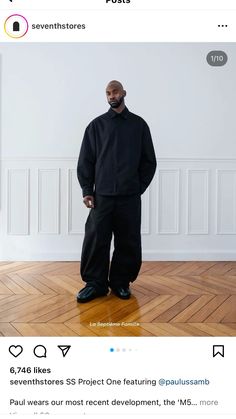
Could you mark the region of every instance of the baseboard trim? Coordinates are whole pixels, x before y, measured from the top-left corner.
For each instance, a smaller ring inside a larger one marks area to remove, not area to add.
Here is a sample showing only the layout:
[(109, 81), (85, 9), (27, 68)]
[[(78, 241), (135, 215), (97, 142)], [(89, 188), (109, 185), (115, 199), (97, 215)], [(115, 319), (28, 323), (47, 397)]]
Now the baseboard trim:
[[(145, 261), (236, 261), (236, 252), (213, 251), (211, 252), (193, 252), (195, 251), (187, 252), (167, 252), (145, 251), (142, 255), (142, 260)], [(75, 261), (80, 261), (80, 254), (76, 253), (35, 253), (28, 255), (26, 253), (20, 257), (17, 255), (11, 254), (11, 256), (7, 255), (0, 255), (0, 262), (13, 261)]]

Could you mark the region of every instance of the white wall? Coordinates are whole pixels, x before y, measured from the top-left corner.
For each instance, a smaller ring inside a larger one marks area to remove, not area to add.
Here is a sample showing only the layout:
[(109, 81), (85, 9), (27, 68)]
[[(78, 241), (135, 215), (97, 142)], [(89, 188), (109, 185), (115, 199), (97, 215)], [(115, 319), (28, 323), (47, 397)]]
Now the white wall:
[[(1, 154), (2, 160), (1, 187), (1, 259), (35, 260), (42, 259), (79, 260), (85, 221), (88, 211), (82, 203), (81, 193), (76, 177), (76, 164), (84, 129), (91, 119), (109, 109), (105, 97), (105, 86), (110, 79), (117, 79), (122, 81), (127, 91), (126, 103), (130, 110), (146, 119), (151, 129), (158, 160), (158, 172), (149, 190), (143, 197), (143, 259), (183, 260), (194, 259), (236, 260), (235, 240), (236, 228), (236, 167), (235, 116), (236, 82), (235, 78), (236, 62), (236, 44), (48, 44), (21, 44), (0, 45), (2, 82), (1, 87)], [(212, 50), (224, 50), (228, 56), (228, 63), (223, 67), (210, 67), (206, 61), (206, 54)]]

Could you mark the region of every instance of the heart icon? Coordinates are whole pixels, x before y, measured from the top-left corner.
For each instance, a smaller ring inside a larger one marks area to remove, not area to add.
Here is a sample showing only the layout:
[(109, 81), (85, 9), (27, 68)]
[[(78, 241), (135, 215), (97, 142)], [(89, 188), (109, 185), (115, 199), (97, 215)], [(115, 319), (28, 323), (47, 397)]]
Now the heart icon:
[(18, 357), (23, 351), (23, 347), (20, 345), (12, 345), (9, 347), (9, 351), (14, 357)]

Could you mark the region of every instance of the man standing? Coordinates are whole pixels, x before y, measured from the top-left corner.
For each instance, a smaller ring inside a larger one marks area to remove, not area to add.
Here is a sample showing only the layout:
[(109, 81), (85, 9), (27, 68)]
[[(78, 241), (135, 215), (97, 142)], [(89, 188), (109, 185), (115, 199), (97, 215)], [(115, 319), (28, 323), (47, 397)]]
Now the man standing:
[[(82, 250), (80, 271), (82, 279), (86, 282), (86, 286), (77, 294), (77, 301), (81, 303), (90, 301), (98, 297), (107, 295), (110, 287), (114, 294), (122, 299), (130, 298), (129, 284), (137, 278), (141, 265), (141, 195), (149, 185), (154, 175), (156, 168), (156, 159), (149, 127), (142, 118), (130, 112), (126, 106), (124, 100), (126, 92), (120, 82), (113, 80), (107, 85), (106, 94), (110, 109), (104, 114), (94, 119), (86, 128), (77, 165), (77, 175), (83, 194), (83, 202), (90, 210), (85, 227), (85, 235)], [(110, 247), (113, 232), (114, 236), (114, 250), (110, 264)]]

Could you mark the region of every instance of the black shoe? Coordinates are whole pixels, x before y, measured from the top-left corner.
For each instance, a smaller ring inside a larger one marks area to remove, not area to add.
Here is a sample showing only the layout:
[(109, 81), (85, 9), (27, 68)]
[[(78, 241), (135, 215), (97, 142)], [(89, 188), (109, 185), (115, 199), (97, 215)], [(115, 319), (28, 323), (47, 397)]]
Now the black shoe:
[(129, 299), (131, 295), (131, 293), (129, 287), (125, 287), (119, 286), (121, 287), (113, 288), (112, 289), (113, 293), (118, 297), (122, 299)]
[(98, 297), (105, 296), (107, 295), (107, 292), (99, 292), (92, 286), (86, 286), (78, 292), (77, 297), (77, 302), (81, 303), (85, 303), (90, 301)]

